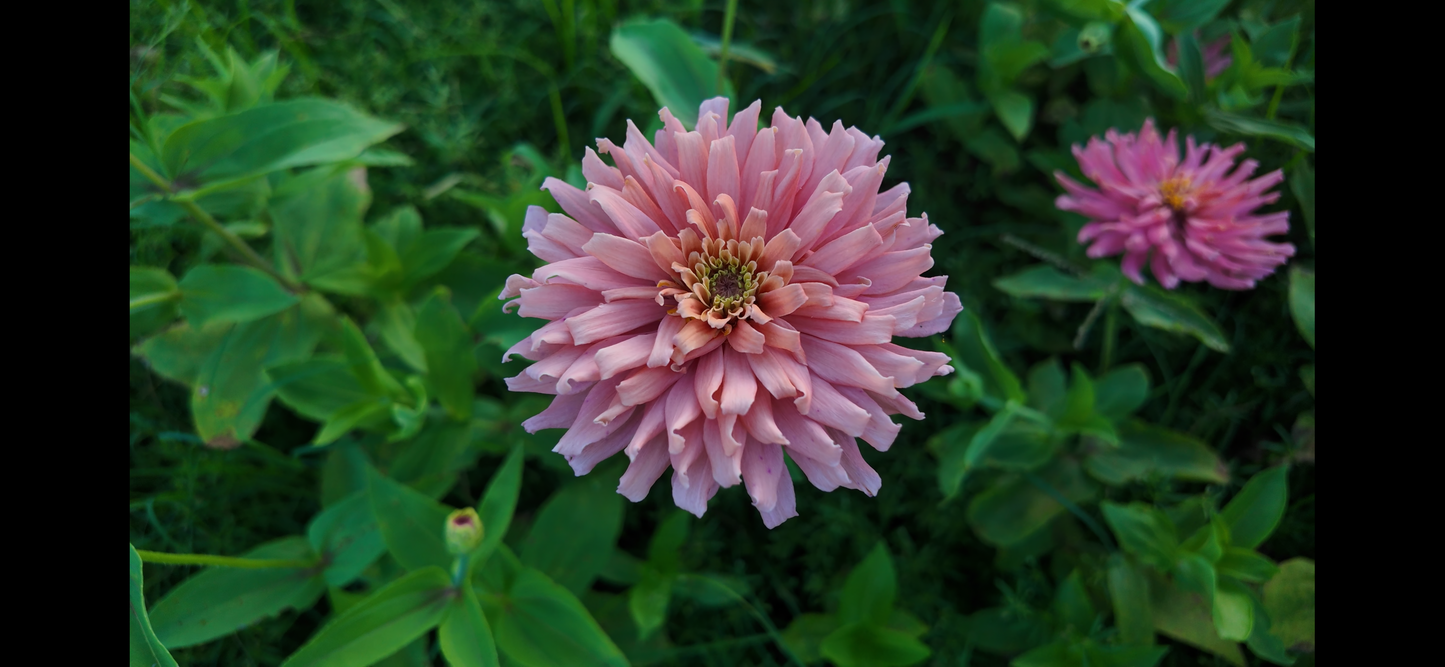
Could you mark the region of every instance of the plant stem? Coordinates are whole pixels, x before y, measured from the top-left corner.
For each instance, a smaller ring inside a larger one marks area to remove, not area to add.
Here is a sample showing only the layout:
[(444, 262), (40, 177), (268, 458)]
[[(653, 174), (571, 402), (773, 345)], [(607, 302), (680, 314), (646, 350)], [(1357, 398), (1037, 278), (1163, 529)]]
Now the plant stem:
[(725, 90), (724, 84), (726, 80), (725, 72), (737, 7), (737, 0), (728, 0), (726, 7), (721, 44), (719, 58), (716, 86), (717, 95), (723, 95)]
[(136, 298), (130, 300), (130, 309), (132, 310), (176, 299), (180, 296), (180, 292), (162, 293), (152, 294)]
[(1110, 369), (1113, 359), (1117, 336), (1117, 319), (1118, 303), (1117, 299), (1111, 299), (1106, 315), (1104, 339), (1099, 373), (1103, 374)]
[[(248, 264), (266, 273), (290, 290), (297, 292), (307, 291), (304, 286), (278, 272), (241, 238), (228, 230), (194, 202), (187, 200), (176, 200), (194, 219), (209, 231), (216, 234), (239, 253)], [(168, 194), (174, 194), (174, 188), (170, 182), (150, 168), (132, 152), (130, 158), (131, 165), (151, 182)]]
[(317, 561), (298, 559), (253, 559), (197, 554), (175, 554), (137, 550), (138, 554), (143, 562), (178, 565), (194, 565), (254, 569), (287, 568), (308, 568), (317, 566)]
[(464, 582), (469, 566), (470, 554), (462, 554), (457, 557), (453, 565), (452, 582), (453, 587), (460, 588)]

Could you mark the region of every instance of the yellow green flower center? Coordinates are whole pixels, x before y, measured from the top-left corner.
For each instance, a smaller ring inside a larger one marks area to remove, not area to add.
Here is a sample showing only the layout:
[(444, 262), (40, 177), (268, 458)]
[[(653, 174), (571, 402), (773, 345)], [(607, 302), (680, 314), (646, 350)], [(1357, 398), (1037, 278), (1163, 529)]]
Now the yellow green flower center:
[(1191, 193), (1191, 180), (1183, 175), (1165, 180), (1159, 186), (1159, 192), (1164, 203), (1177, 211), (1183, 209), (1186, 197)]

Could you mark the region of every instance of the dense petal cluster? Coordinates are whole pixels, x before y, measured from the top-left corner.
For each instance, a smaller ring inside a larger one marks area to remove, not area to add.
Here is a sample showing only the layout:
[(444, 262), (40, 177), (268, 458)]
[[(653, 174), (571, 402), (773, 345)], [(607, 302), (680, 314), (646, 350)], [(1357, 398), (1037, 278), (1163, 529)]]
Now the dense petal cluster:
[(1141, 269), (1147, 261), (1157, 281), (1171, 290), (1182, 281), (1204, 281), (1223, 289), (1249, 289), (1288, 260), (1296, 250), (1291, 244), (1266, 241), (1266, 237), (1288, 231), (1288, 211), (1256, 215), (1255, 209), (1278, 200), (1279, 194), (1265, 192), (1284, 180), (1280, 169), (1249, 181), (1258, 165), (1253, 159), (1235, 165), (1235, 158), (1246, 149), (1242, 143), (1224, 149), (1210, 144), (1197, 145), (1190, 136), (1181, 160), (1175, 130), (1162, 140), (1151, 119), (1146, 121), (1138, 136), (1107, 131), (1104, 141), (1093, 136), (1085, 149), (1075, 144), (1073, 151), (1082, 170), (1100, 189), (1088, 189), (1059, 171), (1054, 175), (1068, 193), (1057, 197), (1056, 207), (1092, 218), (1077, 235), (1080, 243), (1091, 243), (1086, 253), (1093, 258), (1124, 254), (1121, 271), (1133, 281), (1142, 285)]
[(601, 138), (597, 146), (614, 167), (589, 148), (582, 162), (586, 191), (552, 178), (543, 183), (567, 215), (530, 208), (523, 228), (531, 251), (547, 263), (529, 277), (513, 275), (501, 296), (522, 315), (550, 321), (507, 352), (536, 362), (507, 382), (510, 389), (556, 395), (550, 407), (524, 423), (525, 429), (567, 428), (554, 450), (565, 456), (579, 476), (621, 450), (631, 459), (618, 493), (639, 502), (669, 466), (675, 504), (701, 517), (717, 488), (743, 483), (769, 529), (796, 515), (794, 492), (784, 454), (822, 491), (845, 487), (875, 495), (882, 481), (860, 454), (857, 438), (885, 452), (901, 428), (888, 415), (924, 416), (898, 389), (953, 371), (945, 355), (894, 345), (892, 336), (924, 337), (946, 330), (961, 307), (958, 296), (944, 291), (946, 277), (921, 277), (933, 264), (929, 243), (943, 232), (923, 218), (906, 218), (907, 184), (879, 192), (889, 159), (877, 160), (883, 141), (836, 122), (830, 131), (776, 108), (771, 126), (758, 130), (761, 101), (741, 110), (728, 122), (726, 98), (704, 101), (696, 128), (689, 131), (665, 108), (659, 112), (664, 125), (650, 144), (630, 120), (623, 146)]

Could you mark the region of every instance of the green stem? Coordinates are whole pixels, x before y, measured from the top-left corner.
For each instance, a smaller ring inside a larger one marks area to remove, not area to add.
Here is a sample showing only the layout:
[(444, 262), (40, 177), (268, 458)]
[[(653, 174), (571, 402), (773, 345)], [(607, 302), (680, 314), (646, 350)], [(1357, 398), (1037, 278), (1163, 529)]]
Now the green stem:
[(724, 94), (726, 77), (725, 73), (736, 12), (737, 0), (728, 0), (726, 7), (720, 51), (716, 84), (716, 92), (719, 96)]
[(464, 583), (469, 566), (470, 554), (462, 554), (457, 557), (453, 564), (452, 581), (452, 586), (458, 588)]
[(1099, 373), (1103, 374), (1109, 370), (1112, 364), (1117, 338), (1117, 321), (1118, 303), (1117, 299), (1111, 299), (1106, 313), (1104, 338)]
[(239, 568), (246, 569), (298, 568), (311, 568), (317, 565), (317, 561), (298, 559), (253, 559), (197, 554), (175, 554), (137, 550), (138, 554), (143, 562), (178, 565), (194, 565)]
[(1101, 541), (1110, 552), (1118, 551), (1112, 539), (1100, 524), (1075, 504), (1069, 500), (1050, 484), (1032, 473), (1025, 471), (1024, 476), (1034, 485), (1063, 506), (1090, 529)]
[[(278, 272), (240, 237), (228, 230), (192, 200), (173, 200), (181, 206), (199, 223), (209, 231), (216, 234), (240, 254), (247, 263), (269, 275), (292, 291), (301, 292), (307, 291), (304, 286), (286, 277)], [(174, 194), (174, 188), (168, 180), (153, 170), (132, 152), (130, 158), (131, 165), (144, 176), (167, 194)]]
[(159, 303), (161, 303), (175, 299), (180, 296), (180, 292), (170, 292), (153, 294), (131, 299), (130, 304), (130, 309), (134, 310)]

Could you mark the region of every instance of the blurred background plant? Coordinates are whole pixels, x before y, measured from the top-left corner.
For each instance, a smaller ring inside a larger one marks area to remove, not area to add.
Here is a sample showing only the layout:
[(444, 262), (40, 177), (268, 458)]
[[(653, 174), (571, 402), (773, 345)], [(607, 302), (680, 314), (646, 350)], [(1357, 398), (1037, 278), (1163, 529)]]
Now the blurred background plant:
[[(132, 664), (241, 665), (608, 664), (1097, 665), (1313, 663), (1314, 3), (1210, 0), (979, 2), (617, 3), (564, 0), (422, 4), (360, 0), (299, 6), (291, 2), (131, 3), (131, 436)], [(945, 231), (932, 254), (967, 308), (950, 333), (931, 342), (956, 360), (957, 374), (907, 390), (929, 417), (906, 425), (890, 455), (871, 461), (885, 482), (873, 500), (799, 486), (801, 516), (767, 532), (742, 493), (719, 493), (702, 521), (678, 512), (662, 491), (633, 506), (614, 493), (618, 461), (579, 480), (551, 449), (560, 431), (527, 435), (518, 424), (547, 404), (502, 384), (526, 362), (501, 363), (502, 352), (542, 323), (502, 313), (497, 297), (505, 277), (535, 267), (520, 230), (528, 205), (560, 210), (538, 186), (549, 175), (583, 186), (578, 161), (595, 136), (619, 138), (628, 117), (651, 136), (663, 104), (683, 119), (714, 94), (856, 127), (887, 140), (891, 180), (909, 182), (915, 206)], [(1089, 260), (1075, 238), (1085, 218), (1055, 209), (1055, 169), (1082, 178), (1068, 147), (1111, 129), (1136, 132), (1146, 117), (1218, 145), (1247, 141), (1246, 156), (1287, 174), (1278, 210), (1291, 210), (1292, 264), (1245, 293), (1188, 285), (1172, 291), (1120, 281), (1115, 259)], [(441, 529), (452, 507), (477, 507), (486, 536), (456, 572)], [(227, 562), (166, 554), (241, 555)]]

